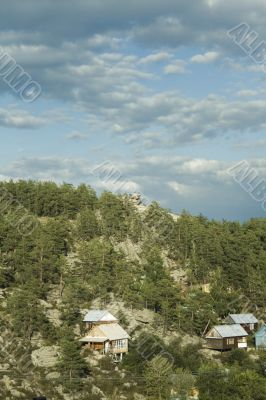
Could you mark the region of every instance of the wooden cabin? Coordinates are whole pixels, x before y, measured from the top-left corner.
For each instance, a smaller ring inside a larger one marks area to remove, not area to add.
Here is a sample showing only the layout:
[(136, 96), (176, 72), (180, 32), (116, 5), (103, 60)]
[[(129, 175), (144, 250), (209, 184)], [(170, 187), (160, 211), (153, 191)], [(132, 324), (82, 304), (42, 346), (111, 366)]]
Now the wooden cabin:
[(87, 329), (91, 329), (92, 327), (96, 325), (114, 323), (118, 323), (118, 319), (111, 314), (111, 313), (106, 310), (90, 310), (85, 316), (83, 320), (84, 323), (85, 321), (86, 327)]
[(250, 314), (229, 314), (225, 321), (228, 324), (239, 324), (250, 334), (257, 330), (258, 326), (258, 321), (256, 317), (253, 314), (249, 313)]
[(255, 335), (255, 341), (256, 349), (259, 350), (266, 350), (266, 324), (262, 326)]
[(243, 327), (239, 324), (232, 324), (230, 325), (219, 325), (215, 326), (209, 331), (205, 337), (207, 344), (208, 348), (222, 351), (236, 349), (236, 348), (247, 349), (247, 340), (248, 334)]
[(79, 340), (88, 348), (99, 351), (103, 354), (112, 354), (116, 360), (122, 360), (123, 354), (128, 352), (128, 344), (129, 336), (127, 332), (120, 326), (117, 319), (111, 314), (107, 311), (103, 310), (92, 310), (87, 313), (84, 320), (88, 329), (86, 336)]

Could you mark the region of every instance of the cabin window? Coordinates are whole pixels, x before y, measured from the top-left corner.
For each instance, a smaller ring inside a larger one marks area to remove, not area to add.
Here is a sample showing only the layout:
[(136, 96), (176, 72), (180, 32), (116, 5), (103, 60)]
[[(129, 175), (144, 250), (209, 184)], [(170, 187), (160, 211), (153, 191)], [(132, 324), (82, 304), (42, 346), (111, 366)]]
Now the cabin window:
[(126, 341), (124, 340), (118, 340), (114, 342), (114, 348), (119, 349), (126, 347)]
[(228, 340), (227, 338), (227, 345), (233, 345), (234, 343), (234, 339), (233, 338), (229, 338)]
[(240, 338), (238, 340), (239, 343), (246, 343), (246, 338), (244, 337)]
[(250, 324), (250, 329), (253, 330), (254, 330), (254, 324)]

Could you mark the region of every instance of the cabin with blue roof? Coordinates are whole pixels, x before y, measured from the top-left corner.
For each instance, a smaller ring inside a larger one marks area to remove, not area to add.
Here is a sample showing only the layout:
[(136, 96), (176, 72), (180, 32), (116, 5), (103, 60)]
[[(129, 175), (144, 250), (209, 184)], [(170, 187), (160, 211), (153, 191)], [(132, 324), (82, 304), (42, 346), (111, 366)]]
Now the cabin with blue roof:
[(261, 349), (266, 350), (266, 324), (264, 324), (258, 331), (255, 335), (255, 342), (256, 348), (257, 350)]

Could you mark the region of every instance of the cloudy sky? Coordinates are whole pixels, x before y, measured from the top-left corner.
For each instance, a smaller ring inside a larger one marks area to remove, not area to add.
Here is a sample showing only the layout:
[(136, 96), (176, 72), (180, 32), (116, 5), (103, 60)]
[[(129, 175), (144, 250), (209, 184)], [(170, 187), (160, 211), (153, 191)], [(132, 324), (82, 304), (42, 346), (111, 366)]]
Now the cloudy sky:
[[(184, 208), (194, 214), (202, 213), (212, 218), (245, 220), (251, 217), (265, 216), (260, 203), (255, 201), (226, 172), (229, 168), (244, 159), (257, 171), (259, 177), (264, 178), (266, 170), (265, 152), (266, 148), (266, 69), (248, 54), (252, 48), (252, 40), (256, 39), (258, 44), (266, 39), (266, 0), (76, 0), (41, 0), (9, 0), (0, 11), (0, 55), (6, 53), (42, 87), (41, 95), (33, 102), (27, 104), (5, 81), (0, 59), (0, 129), (1, 141), (0, 178), (28, 178), (92, 184), (98, 191), (105, 189), (133, 191), (141, 192), (146, 199), (158, 201), (164, 206), (178, 212)], [(226, 32), (242, 23), (247, 24), (253, 32), (247, 37), (245, 51)], [(108, 179), (98, 172), (101, 164), (115, 172), (116, 180)]]

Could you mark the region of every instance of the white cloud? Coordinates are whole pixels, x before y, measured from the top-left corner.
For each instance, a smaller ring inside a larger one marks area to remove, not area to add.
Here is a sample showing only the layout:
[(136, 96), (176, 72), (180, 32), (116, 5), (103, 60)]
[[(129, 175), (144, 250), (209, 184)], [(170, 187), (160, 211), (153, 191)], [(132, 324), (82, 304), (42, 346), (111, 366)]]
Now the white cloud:
[(14, 109), (6, 109), (0, 108), (0, 125), (3, 126), (11, 128), (26, 129), (34, 129), (39, 127), (45, 124), (46, 122), (45, 118), (35, 116), (26, 111), (22, 110)]
[(87, 39), (87, 43), (90, 48), (110, 47), (112, 49), (117, 49), (122, 41), (122, 39), (120, 38), (108, 35), (98, 34), (96, 34), (91, 37)]
[[(162, 156), (138, 157), (133, 161), (126, 159), (118, 163), (115, 159), (113, 163), (115, 169), (120, 173), (121, 178), (113, 181), (108, 179), (107, 184), (94, 174), (94, 170), (99, 164), (84, 159), (48, 157), (22, 158), (3, 168), (2, 175), (5, 177), (9, 176), (16, 179), (21, 178), (27, 178), (45, 180), (54, 180), (58, 182), (69, 181), (77, 184), (83, 182), (87, 183), (100, 190), (112, 190), (116, 192), (130, 192), (139, 191), (148, 201), (156, 200), (178, 212), (185, 209), (197, 214), (201, 213), (222, 218), (230, 217), (235, 219), (248, 207), (258, 212), (259, 204), (251, 199), (246, 192), (242, 190), (226, 172), (229, 167), (237, 163), (233, 161), (225, 163), (217, 160), (201, 159), (173, 156), (166, 157)], [(249, 160), (250, 167), (255, 168), (262, 177), (266, 175), (266, 159)], [(112, 161), (108, 161), (110, 168), (112, 167)]]
[(170, 181), (169, 183), (168, 181), (168, 186), (175, 191), (178, 195), (185, 196), (191, 195), (193, 192), (193, 188), (192, 188), (188, 185), (183, 184), (175, 181)]
[(214, 51), (210, 51), (203, 54), (198, 54), (191, 57), (190, 61), (193, 63), (205, 64), (213, 62), (219, 59), (220, 55), (218, 52)]
[(194, 160), (185, 161), (182, 166), (182, 170), (186, 173), (195, 175), (205, 173), (214, 173), (220, 168), (221, 168), (222, 163), (216, 160), (196, 159), (192, 159)]
[(146, 64), (158, 62), (165, 61), (172, 57), (171, 56), (169, 53), (165, 52), (159, 52), (157, 53), (151, 54), (147, 56), (140, 59), (139, 62), (141, 64)]
[(235, 94), (239, 97), (250, 97), (255, 96), (259, 94), (259, 92), (255, 90), (241, 90), (239, 91)]
[(164, 68), (164, 72), (167, 74), (183, 74), (187, 72), (188, 72), (186, 68), (187, 63), (183, 60), (177, 60), (172, 63), (165, 66)]
[(123, 180), (123, 177), (121, 180), (113, 181), (110, 180), (106, 182), (102, 181), (99, 179), (95, 179), (94, 182), (94, 187), (97, 189), (102, 190), (100, 191), (106, 190), (110, 191), (114, 193), (118, 193), (122, 194), (127, 193), (141, 192), (140, 185), (134, 181), (130, 180)]

